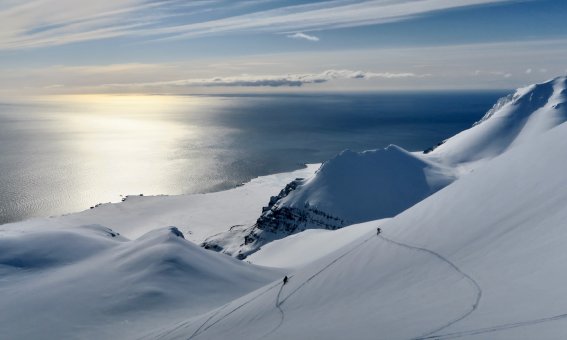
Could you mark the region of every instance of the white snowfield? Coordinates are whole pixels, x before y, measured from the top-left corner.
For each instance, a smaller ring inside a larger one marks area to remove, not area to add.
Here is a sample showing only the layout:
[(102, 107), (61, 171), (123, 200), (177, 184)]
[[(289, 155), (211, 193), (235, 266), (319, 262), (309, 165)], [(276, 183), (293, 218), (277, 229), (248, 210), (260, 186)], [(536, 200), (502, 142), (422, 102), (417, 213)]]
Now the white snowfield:
[[(503, 101), (478, 124), (452, 138), (427, 155), (414, 156), (434, 173), (449, 174), (455, 181), (392, 218), (348, 226), (336, 231), (310, 230), (266, 244), (246, 260), (264, 267), (241, 262), (196, 246), (183, 239), (176, 228), (163, 228), (131, 241), (102, 226), (70, 227), (75, 223), (86, 224), (100, 207), (79, 215), (44, 220), (26, 222), (0, 226), (0, 338), (85, 339), (417, 339), (567, 339), (567, 273), (563, 269), (567, 260), (567, 123), (567, 77), (562, 77), (520, 90), (507, 101)], [(175, 225), (182, 214), (159, 203), (162, 198), (137, 198), (155, 202), (136, 212), (150, 211), (139, 218), (142, 232), (138, 232), (133, 221), (122, 231), (119, 224), (128, 216), (112, 217), (122, 204), (101, 207), (112, 228), (131, 237), (151, 228), (143, 220), (158, 212), (160, 226)], [(311, 198), (322, 192), (326, 195), (324, 202), (335, 209), (354, 209), (338, 189), (322, 186), (312, 188)], [(232, 223), (201, 208), (212, 227), (216, 218), (227, 226), (255, 220), (252, 214)], [(355, 173), (361, 181), (375, 182), (375, 172), (345, 167), (342, 171)], [(410, 155), (394, 146), (383, 152), (404, 158)], [(371, 208), (377, 197), (365, 194), (364, 206)], [(219, 192), (218, 197), (237, 204), (238, 195), (228, 197)], [(283, 274), (290, 277), (288, 284), (282, 284)], [(390, 195), (413, 194), (391, 190)]]
[(2, 310), (0, 314), (0, 339), (71, 339), (75, 338), (110, 339), (140, 335), (153, 331), (156, 325), (173, 320), (180, 315), (197, 315), (262, 286), (282, 276), (278, 271), (256, 267), (220, 254), (207, 251), (184, 239), (176, 228), (169, 228), (153, 231), (135, 240), (130, 241), (103, 227), (95, 225), (76, 228), (42, 229), (32, 232), (3, 232), (0, 238), (0, 303)]

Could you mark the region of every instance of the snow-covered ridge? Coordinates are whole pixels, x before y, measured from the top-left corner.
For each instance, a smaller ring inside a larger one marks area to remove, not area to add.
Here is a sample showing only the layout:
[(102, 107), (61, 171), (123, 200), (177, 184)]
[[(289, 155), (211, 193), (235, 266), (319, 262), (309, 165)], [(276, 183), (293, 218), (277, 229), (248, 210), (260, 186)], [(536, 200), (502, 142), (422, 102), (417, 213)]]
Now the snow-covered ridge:
[(501, 154), (510, 148), (538, 136), (547, 131), (567, 121), (567, 111), (565, 107), (567, 100), (567, 77), (561, 76), (543, 83), (532, 85), (518, 89), (515, 93), (500, 99), (490, 111), (478, 122), (471, 128), (462, 132), (451, 138), (427, 155), (434, 160), (448, 165), (455, 166), (491, 159)]
[[(281, 274), (274, 271), (253, 266), (226, 256), (207, 251), (184, 239), (183, 234), (175, 227), (155, 230), (131, 241), (102, 226), (92, 225), (82, 227), (59, 229), (46, 228), (36, 231), (2, 233), (0, 237), (0, 277), (4, 278), (0, 283), (0, 300), (3, 310), (0, 325), (2, 339), (48, 338), (121, 338), (120, 333), (132, 332), (132, 325), (141, 334), (151, 331), (156, 325), (175, 317), (175, 312), (190, 304), (194, 313), (202, 312), (219, 305), (269, 282)], [(33, 327), (12, 327), (29, 316), (30, 311), (34, 311)], [(161, 315), (163, 320), (145, 320), (147, 315)], [(100, 325), (105, 325), (104, 330), (111, 333), (104, 335), (100, 333)]]
[(234, 230), (228, 233), (214, 236), (204, 242), (205, 247), (243, 258), (256, 251), (263, 245), (277, 239), (309, 229), (323, 229), (334, 230), (351, 224), (393, 216), (452, 182), (454, 178), (450, 170), (393, 145), (384, 149), (368, 151), (359, 153), (346, 150), (323, 164), (312, 178), (305, 180), (297, 180), (291, 183), (276, 197), (272, 197), (269, 204), (253, 226), (244, 230)]

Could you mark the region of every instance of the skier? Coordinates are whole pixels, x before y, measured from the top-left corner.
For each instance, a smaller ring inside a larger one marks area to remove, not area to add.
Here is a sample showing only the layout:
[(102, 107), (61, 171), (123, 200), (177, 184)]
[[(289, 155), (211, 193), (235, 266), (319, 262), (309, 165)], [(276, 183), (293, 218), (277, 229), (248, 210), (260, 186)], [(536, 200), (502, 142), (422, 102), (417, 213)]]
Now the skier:
[(285, 285), (288, 281), (289, 280), (287, 276), (286, 275), (283, 279), (283, 285)]
[(381, 232), (381, 228), (378, 227), (377, 230), (377, 234), (378, 236)]

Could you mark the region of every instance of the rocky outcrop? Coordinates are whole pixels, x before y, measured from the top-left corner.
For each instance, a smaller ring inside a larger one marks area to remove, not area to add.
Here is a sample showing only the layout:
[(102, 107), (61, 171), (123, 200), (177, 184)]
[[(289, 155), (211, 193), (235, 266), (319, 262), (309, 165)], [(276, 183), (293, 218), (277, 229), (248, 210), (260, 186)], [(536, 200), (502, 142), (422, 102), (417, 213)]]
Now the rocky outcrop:
[[(278, 195), (270, 197), (268, 205), (262, 208), (262, 213), (253, 226), (243, 229), (232, 228), (226, 233), (215, 235), (203, 242), (202, 246), (207, 249), (225, 253), (243, 259), (256, 251), (266, 243), (309, 229), (315, 228), (333, 230), (338, 229), (346, 225), (344, 220), (311, 206), (307, 203), (301, 208), (285, 206), (281, 203), (289, 194), (304, 184), (306, 179), (297, 178), (282, 189)], [(233, 247), (236, 240), (239, 247)]]

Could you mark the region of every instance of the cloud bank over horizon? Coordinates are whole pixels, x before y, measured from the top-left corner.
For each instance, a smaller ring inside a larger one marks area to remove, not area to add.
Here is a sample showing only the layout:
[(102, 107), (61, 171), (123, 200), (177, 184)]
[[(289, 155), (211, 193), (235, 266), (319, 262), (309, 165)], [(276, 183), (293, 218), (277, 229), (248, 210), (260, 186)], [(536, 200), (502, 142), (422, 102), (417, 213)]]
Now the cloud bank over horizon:
[(380, 78), (384, 79), (407, 78), (426, 77), (430, 74), (396, 73), (385, 72), (381, 73), (347, 70), (326, 70), (319, 73), (292, 74), (278, 75), (246, 75), (226, 77), (216, 77), (204, 79), (189, 79), (168, 81), (141, 83), (111, 84), (105, 84), (104, 87), (148, 88), (165, 87), (169, 86), (174, 87), (193, 87), (197, 86), (212, 87), (299, 87), (310, 84), (319, 84), (328, 82), (339, 79), (367, 79)]

